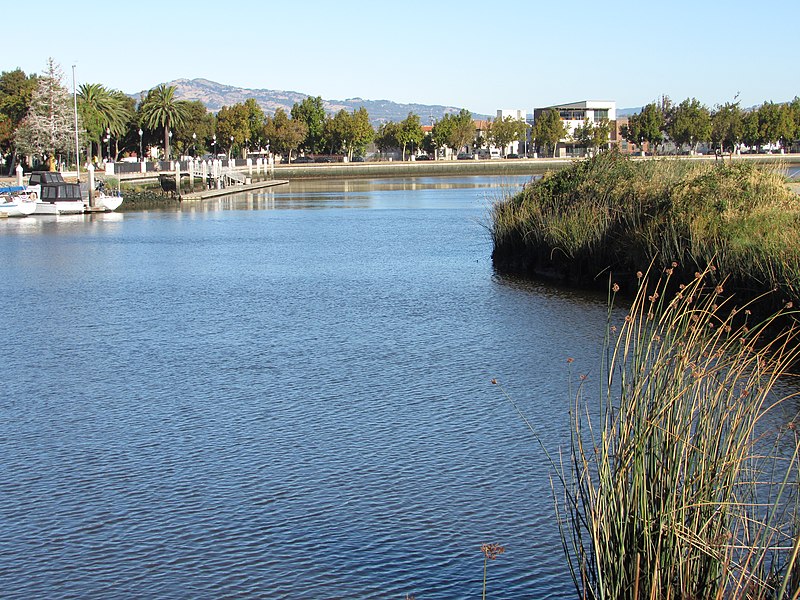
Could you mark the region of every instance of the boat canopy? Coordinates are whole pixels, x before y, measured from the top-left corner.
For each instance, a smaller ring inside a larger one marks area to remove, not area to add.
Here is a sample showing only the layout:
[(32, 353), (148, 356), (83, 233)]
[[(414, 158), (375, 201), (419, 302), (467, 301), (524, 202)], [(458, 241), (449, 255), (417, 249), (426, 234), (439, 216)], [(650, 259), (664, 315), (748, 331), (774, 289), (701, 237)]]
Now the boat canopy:
[(31, 173), (28, 185), (38, 185), (46, 183), (63, 183), (64, 179), (61, 173), (57, 172), (52, 172), (39, 171)]
[(0, 194), (7, 194), (20, 192), (25, 191), (26, 188), (22, 186), (12, 186), (8, 187), (0, 187)]
[(41, 200), (50, 202), (59, 201), (82, 201), (82, 196), (79, 184), (65, 183), (58, 183), (54, 184), (42, 184), (41, 189)]

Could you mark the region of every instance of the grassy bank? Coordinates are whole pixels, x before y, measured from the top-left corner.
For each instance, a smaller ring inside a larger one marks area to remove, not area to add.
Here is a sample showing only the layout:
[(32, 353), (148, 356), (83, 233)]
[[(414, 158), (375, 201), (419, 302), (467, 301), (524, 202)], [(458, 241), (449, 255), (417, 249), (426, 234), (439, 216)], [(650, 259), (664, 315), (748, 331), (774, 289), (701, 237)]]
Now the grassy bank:
[[(789, 189), (780, 170), (745, 162), (707, 163), (677, 160), (633, 161), (609, 152), (547, 176), (493, 206), (494, 265), (500, 270), (552, 276), (584, 285), (609, 286), (610, 302), (599, 380), (581, 374), (576, 391), (570, 388), (571, 441), (557, 453), (550, 452), (558, 517), (566, 557), (579, 597), (612, 600), (723, 599), (780, 600), (800, 598), (800, 443), (795, 371), (800, 351), (796, 336), (797, 314), (793, 304), (800, 278), (800, 198)], [(616, 295), (627, 291), (624, 316), (614, 306)]]
[(542, 180), (528, 185), (520, 194), (495, 203), (492, 213), (493, 262), (497, 270), (557, 278), (582, 285), (608, 285), (609, 271), (625, 291), (636, 290), (637, 274), (653, 261), (659, 270), (671, 268), (679, 280), (713, 266), (712, 276), (718, 281), (726, 279), (726, 288), (748, 299), (770, 290), (779, 290), (774, 301), (779, 304), (796, 297), (800, 276), (800, 197), (790, 191), (779, 167), (761, 166), (748, 161), (716, 162), (669, 159), (637, 162), (611, 151), (548, 174)]

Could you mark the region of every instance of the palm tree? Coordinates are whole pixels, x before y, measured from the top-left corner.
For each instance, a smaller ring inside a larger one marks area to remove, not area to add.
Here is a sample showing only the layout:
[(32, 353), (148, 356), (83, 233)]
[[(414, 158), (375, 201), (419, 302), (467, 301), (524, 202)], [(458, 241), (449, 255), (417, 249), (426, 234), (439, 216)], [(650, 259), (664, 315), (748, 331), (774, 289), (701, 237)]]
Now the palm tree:
[(169, 140), (170, 125), (181, 126), (188, 115), (188, 102), (176, 100), (174, 96), (177, 87), (161, 84), (148, 92), (147, 98), (143, 101), (141, 112), (144, 123), (147, 127), (152, 129), (160, 127), (164, 127), (164, 144), (166, 159), (170, 157)]
[(100, 84), (81, 84), (78, 94), (78, 106), (83, 126), (87, 134), (89, 142), (88, 156), (92, 155), (91, 143), (96, 142), (100, 150), (103, 134), (107, 132), (118, 138), (124, 133), (126, 124), (131, 115), (130, 111), (125, 102), (121, 92), (109, 90)]

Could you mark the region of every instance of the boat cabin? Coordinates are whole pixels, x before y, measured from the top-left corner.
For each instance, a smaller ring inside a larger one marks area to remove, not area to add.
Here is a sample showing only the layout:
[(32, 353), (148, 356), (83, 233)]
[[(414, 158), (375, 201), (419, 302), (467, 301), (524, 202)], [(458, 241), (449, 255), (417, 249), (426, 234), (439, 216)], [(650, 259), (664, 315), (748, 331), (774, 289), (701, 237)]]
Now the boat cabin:
[(45, 202), (68, 201), (82, 201), (81, 189), (79, 184), (60, 182), (62, 183), (45, 183), (41, 184), (41, 201)]
[(29, 181), (29, 186), (33, 186), (48, 183), (64, 183), (64, 179), (61, 173), (57, 172), (42, 171), (40, 172), (32, 172)]

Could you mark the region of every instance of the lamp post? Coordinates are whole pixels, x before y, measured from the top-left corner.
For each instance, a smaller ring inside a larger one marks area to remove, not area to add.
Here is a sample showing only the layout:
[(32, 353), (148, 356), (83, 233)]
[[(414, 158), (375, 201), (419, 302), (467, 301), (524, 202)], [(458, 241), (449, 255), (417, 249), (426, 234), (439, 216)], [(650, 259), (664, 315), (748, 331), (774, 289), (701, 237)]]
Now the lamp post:
[(230, 143), (228, 157), (229, 162), (230, 162), (232, 153), (232, 148), (234, 140), (234, 136), (230, 136)]
[(528, 158), (528, 131), (531, 126), (531, 125), (526, 122), (525, 123), (525, 133), (524, 131), (525, 138), (524, 143), (525, 141), (525, 155), (524, 153), (525, 158)]
[(169, 142), (168, 140), (168, 146), (166, 160), (170, 160), (171, 156), (171, 152), (172, 138), (173, 134), (170, 130), (168, 133)]
[(216, 134), (214, 134), (213, 137), (212, 141), (213, 155), (214, 155), (212, 160), (215, 160), (216, 158)]
[(196, 156), (196, 141), (197, 137), (196, 133), (194, 133), (192, 134), (193, 142), (192, 151), (193, 157)]
[(107, 153), (106, 157), (109, 162), (111, 162), (110, 155), (110, 128), (107, 127), (105, 141), (107, 145)]
[(143, 145), (142, 141), (143, 131), (140, 127), (138, 133), (140, 138), (139, 149), (140, 150), (139, 154), (140, 158), (140, 161), (144, 161), (143, 150)]

